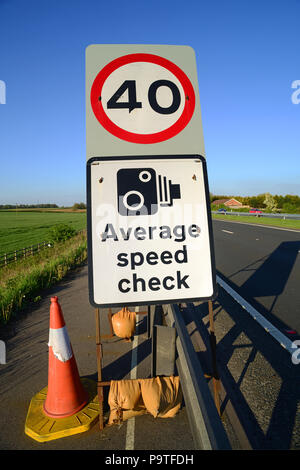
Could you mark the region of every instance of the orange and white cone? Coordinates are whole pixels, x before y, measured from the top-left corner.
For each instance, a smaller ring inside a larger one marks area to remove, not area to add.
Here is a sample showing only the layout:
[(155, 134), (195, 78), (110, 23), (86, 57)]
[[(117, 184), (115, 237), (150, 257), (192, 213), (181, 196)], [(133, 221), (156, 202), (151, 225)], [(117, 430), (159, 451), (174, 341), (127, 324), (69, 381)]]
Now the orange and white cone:
[(63, 418), (75, 414), (83, 408), (88, 403), (88, 394), (85, 390), (81, 382), (72, 348), (65, 324), (61, 308), (56, 297), (51, 298), (50, 312), (49, 353), (48, 384), (47, 396), (43, 408), (44, 413), (48, 416), (54, 418)]

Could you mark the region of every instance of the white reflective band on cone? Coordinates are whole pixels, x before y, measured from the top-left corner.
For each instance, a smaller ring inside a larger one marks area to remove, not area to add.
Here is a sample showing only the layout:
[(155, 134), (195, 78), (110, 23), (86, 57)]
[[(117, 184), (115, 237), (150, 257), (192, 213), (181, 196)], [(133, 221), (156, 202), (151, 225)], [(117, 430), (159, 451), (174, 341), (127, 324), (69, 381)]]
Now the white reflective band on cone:
[(49, 334), (49, 341), (48, 346), (51, 347), (56, 358), (61, 361), (64, 362), (68, 361), (73, 355), (71, 345), (67, 331), (66, 326), (56, 329), (51, 329), (50, 327)]

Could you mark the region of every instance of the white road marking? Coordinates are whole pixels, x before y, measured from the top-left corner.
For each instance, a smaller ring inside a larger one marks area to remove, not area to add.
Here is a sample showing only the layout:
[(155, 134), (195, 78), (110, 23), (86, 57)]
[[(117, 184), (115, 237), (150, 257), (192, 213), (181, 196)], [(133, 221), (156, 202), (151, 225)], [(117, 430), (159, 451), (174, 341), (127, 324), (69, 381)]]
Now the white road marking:
[(295, 347), (293, 346), (293, 342), (291, 341), (282, 333), (275, 327), (262, 315), (251, 305), (235, 291), (222, 279), (217, 275), (217, 282), (229, 295), (233, 297), (236, 302), (240, 304), (242, 308), (246, 310), (272, 337), (284, 348), (292, 355), (295, 351)]
[(214, 221), (221, 222), (237, 224), (249, 225), (253, 227), (259, 226), (258, 227), (280, 230), (294, 232), (300, 234), (300, 230), (289, 229), (287, 228), (282, 228), (273, 226), (257, 224), (253, 224), (249, 223), (236, 221), (220, 220), (213, 218), (212, 220)]
[[(137, 360), (138, 338), (138, 323), (137, 321), (136, 328), (136, 333), (133, 340), (132, 345), (131, 369), (130, 375), (130, 379), (136, 379), (137, 377)], [(133, 417), (129, 419), (128, 418), (127, 423), (126, 437), (125, 446), (125, 450), (134, 450), (134, 446), (135, 424), (135, 417)], [(135, 311), (138, 313), (140, 307), (136, 307)]]
[(222, 231), (226, 233), (232, 234), (235, 232), (229, 231), (222, 229)]

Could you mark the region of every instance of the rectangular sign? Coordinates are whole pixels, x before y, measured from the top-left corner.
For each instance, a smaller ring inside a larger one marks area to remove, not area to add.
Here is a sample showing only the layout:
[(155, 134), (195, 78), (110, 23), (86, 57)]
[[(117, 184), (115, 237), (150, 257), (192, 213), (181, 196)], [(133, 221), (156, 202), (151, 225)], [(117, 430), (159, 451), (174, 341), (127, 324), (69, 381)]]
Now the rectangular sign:
[(86, 123), (87, 161), (100, 155), (112, 158), (118, 156), (187, 155), (205, 155), (195, 53), (190, 46), (164, 45), (110, 45), (93, 44), (86, 48)]
[(87, 190), (89, 289), (91, 305), (98, 307), (111, 307), (150, 304), (173, 303), (184, 301), (209, 300), (215, 297), (216, 287), (212, 233), (206, 166), (204, 158), (197, 155), (172, 156), (150, 159), (144, 156), (130, 157), (117, 157), (113, 160), (97, 157), (87, 162)]

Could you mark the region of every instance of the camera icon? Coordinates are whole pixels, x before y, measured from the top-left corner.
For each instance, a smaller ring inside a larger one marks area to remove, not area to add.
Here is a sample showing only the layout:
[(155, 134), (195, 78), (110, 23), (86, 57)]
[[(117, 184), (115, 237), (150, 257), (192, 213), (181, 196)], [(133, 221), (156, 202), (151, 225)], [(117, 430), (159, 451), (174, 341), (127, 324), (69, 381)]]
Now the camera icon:
[(120, 215), (128, 216), (147, 215), (153, 215), (158, 211), (158, 207), (172, 207), (174, 199), (181, 199), (180, 184), (173, 184), (166, 176), (158, 175), (153, 168), (136, 168), (134, 169), (120, 169), (117, 174), (118, 211)]

